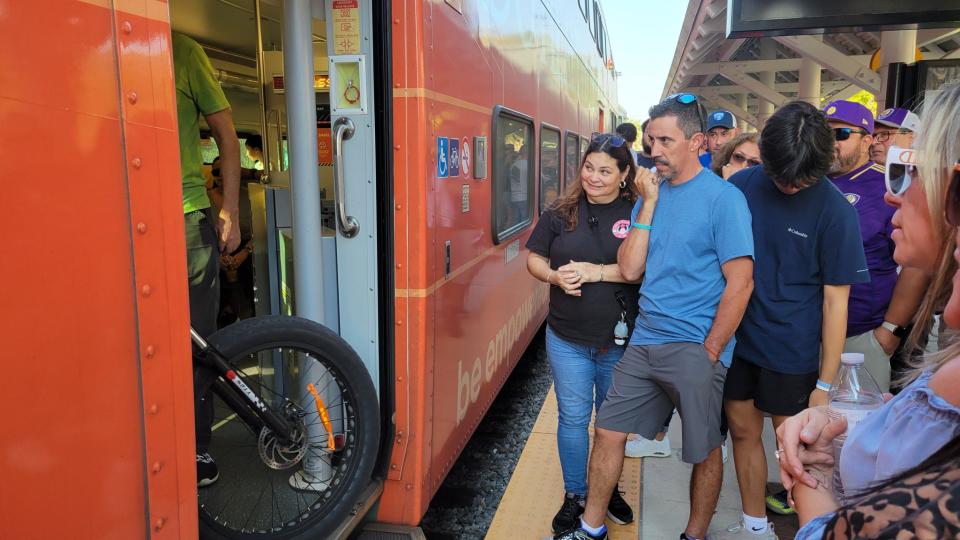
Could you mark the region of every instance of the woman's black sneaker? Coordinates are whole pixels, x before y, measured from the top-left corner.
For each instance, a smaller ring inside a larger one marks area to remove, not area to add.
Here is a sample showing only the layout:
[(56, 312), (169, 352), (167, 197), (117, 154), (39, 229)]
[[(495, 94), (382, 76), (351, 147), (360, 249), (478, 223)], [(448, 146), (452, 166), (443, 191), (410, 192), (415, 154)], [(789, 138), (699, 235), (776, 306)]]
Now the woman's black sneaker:
[(552, 522), (552, 529), (554, 533), (559, 533), (573, 529), (579, 526), (579, 519), (584, 510), (584, 497), (571, 493), (566, 493), (562, 507), (555, 516)]
[(632, 509), (623, 498), (619, 490), (615, 489), (612, 493), (608, 507), (607, 517), (617, 524), (623, 525), (633, 522), (634, 518)]

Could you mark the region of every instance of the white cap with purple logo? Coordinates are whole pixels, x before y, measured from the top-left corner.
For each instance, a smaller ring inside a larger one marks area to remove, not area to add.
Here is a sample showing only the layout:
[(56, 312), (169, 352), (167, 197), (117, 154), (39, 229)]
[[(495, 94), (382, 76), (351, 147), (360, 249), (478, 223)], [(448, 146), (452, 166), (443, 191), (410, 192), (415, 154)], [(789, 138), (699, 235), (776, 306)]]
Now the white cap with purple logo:
[(879, 114), (876, 119), (876, 123), (884, 126), (896, 128), (913, 132), (917, 132), (920, 127), (920, 119), (915, 113), (903, 108), (888, 108)]

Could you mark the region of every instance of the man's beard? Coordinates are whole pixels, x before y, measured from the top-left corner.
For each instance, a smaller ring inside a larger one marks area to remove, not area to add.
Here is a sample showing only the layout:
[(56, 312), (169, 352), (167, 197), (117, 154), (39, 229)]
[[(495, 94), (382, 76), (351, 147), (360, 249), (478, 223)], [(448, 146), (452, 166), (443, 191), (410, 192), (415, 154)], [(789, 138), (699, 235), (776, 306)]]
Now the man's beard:
[(852, 153), (848, 156), (842, 156), (838, 152), (831, 164), (829, 174), (833, 175), (844, 174), (851, 171), (857, 163), (859, 157), (857, 153)]
[(676, 175), (678, 171), (674, 168), (670, 162), (664, 159), (660, 158), (654, 158), (654, 165), (663, 165), (668, 169), (666, 173), (663, 173), (662, 180), (670, 180)]

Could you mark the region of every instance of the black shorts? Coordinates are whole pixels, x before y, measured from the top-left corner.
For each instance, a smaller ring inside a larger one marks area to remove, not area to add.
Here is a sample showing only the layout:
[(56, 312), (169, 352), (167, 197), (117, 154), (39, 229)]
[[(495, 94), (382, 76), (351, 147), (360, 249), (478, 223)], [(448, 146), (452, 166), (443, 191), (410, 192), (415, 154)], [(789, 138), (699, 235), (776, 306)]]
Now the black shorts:
[(815, 387), (820, 372), (816, 371), (805, 374), (787, 374), (769, 370), (735, 356), (727, 374), (724, 389), (724, 400), (753, 400), (756, 408), (766, 413), (777, 416), (793, 416), (808, 407), (809, 397)]

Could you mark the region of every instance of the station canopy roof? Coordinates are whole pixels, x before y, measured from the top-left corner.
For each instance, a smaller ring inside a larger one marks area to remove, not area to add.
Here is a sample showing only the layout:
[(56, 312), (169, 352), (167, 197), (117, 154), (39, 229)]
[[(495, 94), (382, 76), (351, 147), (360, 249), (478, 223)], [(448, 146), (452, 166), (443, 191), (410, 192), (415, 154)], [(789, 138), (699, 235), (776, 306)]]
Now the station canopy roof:
[[(752, 126), (758, 126), (759, 98), (778, 106), (798, 97), (800, 64), (805, 57), (821, 65), (821, 100), (848, 99), (862, 89), (878, 96), (881, 92), (881, 76), (869, 68), (872, 55), (881, 47), (881, 32), (830, 33), (819, 36), (802, 35), (738, 39), (726, 39), (727, 0), (689, 0), (688, 6), (669, 73), (663, 91), (662, 97), (679, 92), (691, 92), (701, 97), (709, 109), (727, 109)], [(947, 59), (960, 58), (960, 28), (918, 29), (916, 44), (924, 59)], [(761, 82), (759, 73), (775, 71), (773, 88)]]

